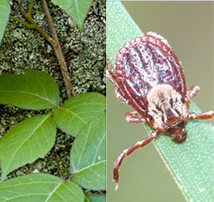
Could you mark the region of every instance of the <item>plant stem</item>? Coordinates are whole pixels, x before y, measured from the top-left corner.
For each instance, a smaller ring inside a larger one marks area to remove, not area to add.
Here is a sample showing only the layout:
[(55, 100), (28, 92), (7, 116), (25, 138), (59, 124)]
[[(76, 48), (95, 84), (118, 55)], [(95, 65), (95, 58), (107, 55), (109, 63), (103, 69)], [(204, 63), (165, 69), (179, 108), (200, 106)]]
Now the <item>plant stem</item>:
[(54, 41), (53, 41), (52, 45), (54, 49), (55, 53), (60, 65), (60, 67), (63, 77), (66, 88), (67, 94), (69, 98), (73, 96), (73, 88), (71, 84), (71, 76), (68, 70), (62, 50), (54, 25), (50, 13), (46, 0), (41, 0), (46, 16), (49, 26), (52, 36)]
[(35, 0), (31, 0), (30, 3), (27, 13), (28, 16), (32, 17), (32, 11)]
[(19, 18), (12, 16), (11, 15), (11, 19), (15, 20), (30, 29), (34, 29), (40, 33), (40, 35), (44, 37), (52, 46), (54, 50), (56, 56), (59, 63), (66, 89), (68, 98), (72, 97), (74, 95), (73, 90), (73, 88), (71, 82), (71, 76), (68, 70), (62, 50), (55, 28), (53, 24), (52, 18), (50, 14), (48, 6), (46, 0), (41, 0), (46, 16), (51, 33), (52, 37), (43, 29), (36, 23), (32, 17), (32, 13), (33, 5), (35, 0), (31, 0), (30, 3), (29, 7), (27, 12), (25, 12), (24, 5), (24, 0), (21, 0), (20, 3), (19, 8), (21, 13), (25, 18), (28, 22), (25, 21)]
[(10, 18), (18, 22), (23, 25), (29, 29), (35, 29), (35, 26), (34, 25), (23, 20), (14, 16), (10, 16)]

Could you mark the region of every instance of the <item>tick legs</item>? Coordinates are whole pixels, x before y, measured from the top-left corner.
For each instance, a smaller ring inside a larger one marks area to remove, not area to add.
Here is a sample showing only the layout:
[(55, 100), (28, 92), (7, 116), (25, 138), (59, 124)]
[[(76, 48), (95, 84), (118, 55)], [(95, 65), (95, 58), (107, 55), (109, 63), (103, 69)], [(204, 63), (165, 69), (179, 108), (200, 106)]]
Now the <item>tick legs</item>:
[(203, 119), (209, 119), (214, 118), (214, 111), (208, 111), (210, 112), (206, 112), (198, 115), (194, 114), (195, 113), (190, 114), (190, 119), (196, 119), (194, 120)]
[(130, 123), (145, 123), (145, 120), (138, 112), (134, 111), (132, 112), (128, 112), (125, 116), (126, 121)]
[[(214, 111), (208, 111), (210, 112), (206, 112), (198, 115), (193, 113), (191, 114), (190, 114), (189, 118), (192, 119), (198, 120), (201, 119), (209, 119), (214, 118)], [(190, 100), (191, 99), (199, 92), (200, 88), (199, 86), (192, 86), (188, 92), (187, 91), (187, 96)]]
[(187, 95), (187, 96), (189, 99), (190, 100), (195, 97), (198, 92), (199, 92), (200, 88), (200, 87), (196, 85), (197, 86), (193, 86), (188, 90)]
[(143, 147), (149, 143), (156, 138), (159, 134), (159, 132), (157, 131), (153, 132), (152, 133), (149, 137), (148, 137), (140, 141), (138, 141), (135, 145), (124, 150), (117, 159), (114, 166), (113, 177), (115, 184), (115, 190), (119, 189), (118, 188), (119, 178), (119, 169), (125, 157), (126, 157), (132, 154), (135, 150)]

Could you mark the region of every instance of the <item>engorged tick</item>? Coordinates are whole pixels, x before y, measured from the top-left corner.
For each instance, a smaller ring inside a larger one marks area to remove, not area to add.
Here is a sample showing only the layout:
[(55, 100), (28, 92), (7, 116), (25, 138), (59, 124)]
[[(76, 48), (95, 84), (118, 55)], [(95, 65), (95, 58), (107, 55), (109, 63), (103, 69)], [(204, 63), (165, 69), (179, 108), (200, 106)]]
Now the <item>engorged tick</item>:
[(214, 118), (214, 111), (211, 111), (197, 115), (189, 111), (189, 104), (191, 100), (200, 90), (199, 86), (192, 86), (187, 92), (182, 64), (178, 59), (172, 50), (166, 39), (156, 33), (148, 32), (145, 36), (134, 39), (124, 45), (124, 46), (119, 52), (116, 59), (115, 70), (107, 69), (107, 77), (114, 83), (116, 87), (115, 91), (116, 97), (120, 99), (123, 103), (131, 105), (136, 111), (127, 113), (125, 117), (126, 117), (127, 122), (138, 123), (146, 123), (151, 126), (154, 130), (149, 137), (139, 141), (133, 146), (124, 150), (117, 159), (114, 168), (114, 180), (116, 184), (115, 190), (118, 188), (119, 176), (119, 169), (125, 157), (131, 154), (137, 149), (146, 145), (156, 138), (161, 133), (168, 133), (175, 142), (182, 142), (187, 138), (187, 133), (185, 128), (188, 121), (192, 119), (207, 119)]

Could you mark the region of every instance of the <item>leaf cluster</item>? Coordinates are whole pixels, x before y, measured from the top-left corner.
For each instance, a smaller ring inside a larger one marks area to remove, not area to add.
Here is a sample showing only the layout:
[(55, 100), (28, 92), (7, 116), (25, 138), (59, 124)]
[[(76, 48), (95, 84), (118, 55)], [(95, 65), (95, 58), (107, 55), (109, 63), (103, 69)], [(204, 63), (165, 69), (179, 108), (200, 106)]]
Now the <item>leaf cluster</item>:
[[(32, 174), (6, 181), (0, 183), (0, 201), (12, 201), (14, 197), (19, 201), (29, 201), (30, 193), (35, 196), (34, 201), (71, 201), (80, 202), (85, 200), (86, 197), (88, 201), (95, 201), (98, 196), (89, 194), (85, 196), (81, 187), (88, 190), (105, 190), (105, 170), (106, 164), (105, 143), (105, 97), (99, 93), (93, 92), (80, 95), (69, 99), (60, 106), (60, 100), (58, 87), (56, 81), (45, 72), (33, 70), (28, 70), (23, 74), (18, 75), (10, 74), (0, 75), (0, 104), (11, 105), (30, 110), (45, 110), (49, 113), (34, 116), (19, 123), (8, 131), (0, 140), (0, 159), (2, 171), (2, 181), (5, 180), (8, 174), (18, 168), (39, 158), (43, 158), (50, 150), (53, 146), (55, 141), (57, 127), (67, 134), (76, 137), (71, 149), (70, 160), (71, 181), (66, 182), (56, 177), (46, 174)], [(101, 195), (99, 197), (103, 198), (105, 196)]]

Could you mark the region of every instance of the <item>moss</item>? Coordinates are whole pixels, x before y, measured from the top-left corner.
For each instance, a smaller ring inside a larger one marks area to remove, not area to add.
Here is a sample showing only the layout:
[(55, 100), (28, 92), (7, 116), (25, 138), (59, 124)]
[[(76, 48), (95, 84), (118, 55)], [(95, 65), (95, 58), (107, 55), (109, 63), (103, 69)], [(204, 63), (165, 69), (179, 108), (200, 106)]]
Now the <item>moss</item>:
[[(95, 0), (91, 8), (85, 23), (85, 29), (81, 34), (78, 29), (70, 17), (59, 8), (49, 3), (49, 6), (58, 35), (65, 57), (69, 69), (72, 74), (72, 81), (76, 94), (79, 94), (90, 91), (97, 91), (105, 94), (105, 80), (104, 76), (105, 56), (105, 0)], [(57, 81), (60, 87), (61, 97), (64, 101), (66, 97), (66, 92), (57, 59), (52, 48), (36, 31), (28, 29), (13, 20), (10, 20), (7, 29), (0, 47), (0, 74), (9, 73), (20, 73), (27, 69), (37, 69), (49, 72)], [(9, 178), (27, 173), (36, 172), (46, 172), (64, 178), (69, 178), (69, 161), (70, 149), (73, 141), (72, 137), (58, 131), (56, 141), (54, 148), (48, 153), (44, 159), (39, 159), (31, 165), (23, 166), (9, 175)], [(19, 108), (0, 105), (0, 136), (2, 136), (8, 129), (26, 118), (42, 112), (38, 112), (18, 109)], [(37, 2), (33, 11), (33, 17), (37, 23), (43, 27), (48, 33), (48, 26), (40, 2)], [(13, 16), (21, 17), (18, 8), (18, 1), (11, 1), (12, 11)]]

